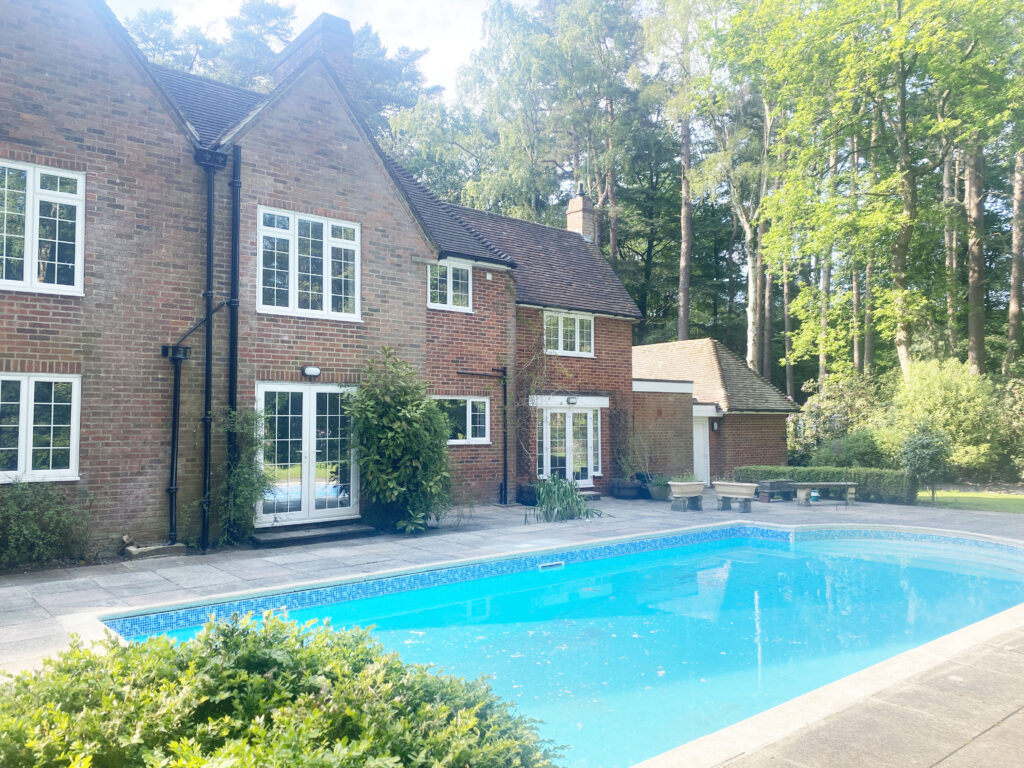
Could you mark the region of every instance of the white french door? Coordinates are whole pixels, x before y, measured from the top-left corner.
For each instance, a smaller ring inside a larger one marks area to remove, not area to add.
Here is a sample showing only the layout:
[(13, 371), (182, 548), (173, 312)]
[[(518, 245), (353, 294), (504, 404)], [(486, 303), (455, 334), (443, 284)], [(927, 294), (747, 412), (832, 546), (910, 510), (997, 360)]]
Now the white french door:
[(600, 411), (596, 409), (545, 408), (538, 411), (538, 477), (545, 478), (554, 476), (574, 479), (580, 487), (594, 487), (594, 475), (600, 475)]
[(345, 393), (338, 385), (282, 383), (259, 383), (257, 387), (257, 407), (262, 410), (264, 422), (262, 464), (274, 477), (274, 485), (266, 494), (258, 510), (255, 523), (260, 527), (311, 521), (344, 519), (358, 516), (358, 478), (350, 423), (342, 408)]

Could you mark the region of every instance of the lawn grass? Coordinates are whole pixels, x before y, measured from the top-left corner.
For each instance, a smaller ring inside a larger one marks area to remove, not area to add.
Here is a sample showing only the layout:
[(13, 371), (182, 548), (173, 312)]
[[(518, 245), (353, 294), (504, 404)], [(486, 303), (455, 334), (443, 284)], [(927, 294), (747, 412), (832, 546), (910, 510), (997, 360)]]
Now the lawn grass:
[[(1017, 494), (982, 491), (937, 490), (935, 503), (936, 507), (986, 511), (1011, 512), (1024, 513), (1024, 494)], [(918, 496), (918, 506), (931, 506), (931, 495), (929, 490), (921, 490)]]

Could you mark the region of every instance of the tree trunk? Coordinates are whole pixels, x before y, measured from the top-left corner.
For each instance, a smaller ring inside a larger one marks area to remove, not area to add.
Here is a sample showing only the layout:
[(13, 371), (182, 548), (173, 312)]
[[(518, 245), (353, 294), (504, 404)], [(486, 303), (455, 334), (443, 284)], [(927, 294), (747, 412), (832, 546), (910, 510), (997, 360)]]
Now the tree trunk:
[(860, 322), (861, 303), (860, 298), (860, 283), (859, 268), (855, 263), (852, 268), (851, 279), (852, 309), (851, 325), (852, 347), (853, 364), (855, 372), (859, 374), (863, 372), (863, 363), (861, 355)]
[(692, 203), (691, 199), (689, 173), (691, 158), (691, 134), (688, 116), (681, 121), (681, 172), (680, 251), (678, 301), (677, 336), (679, 340), (689, 340), (690, 292), (690, 280), (692, 265), (693, 234), (692, 229)]
[(968, 363), (970, 371), (975, 374), (981, 374), (985, 367), (985, 265), (983, 241), (984, 237), (983, 182), (983, 160), (979, 150), (974, 150), (967, 157), (965, 163), (965, 205), (968, 221), (968, 264), (969, 268), (968, 285)]
[(614, 262), (618, 257), (618, 212), (616, 202), (616, 178), (614, 152), (614, 145), (611, 136), (615, 118), (614, 108), (612, 100), (608, 98), (606, 107), (609, 125), (609, 136), (607, 140), (608, 159), (609, 165), (607, 172), (608, 206), (609, 216), (609, 257)]
[(772, 319), (771, 313), (772, 303), (773, 275), (766, 271), (764, 281), (763, 333), (762, 370), (762, 376), (766, 379), (771, 380), (771, 373), (772, 357), (771, 353)]
[(947, 310), (946, 339), (947, 355), (951, 355), (956, 347), (955, 325), (956, 321), (956, 244), (957, 235), (955, 227), (956, 185), (953, 164), (953, 153), (948, 153), (943, 166), (943, 182), (944, 236), (946, 276), (946, 306)]
[(873, 322), (872, 313), (872, 278), (873, 268), (869, 259), (865, 266), (864, 299), (863, 355), (863, 374), (870, 376), (873, 365), (873, 345), (872, 326)]
[(907, 305), (907, 261), (917, 216), (917, 197), (916, 180), (913, 173), (908, 170), (901, 175), (900, 193), (903, 200), (903, 212), (893, 247), (892, 263), (893, 280), (896, 290), (894, 301), (896, 325), (894, 342), (900, 366), (905, 378), (908, 374), (910, 362), (910, 321)]
[(755, 371), (759, 371), (760, 332), (760, 291), (759, 270), (761, 266), (760, 255), (757, 250), (755, 231), (753, 226), (744, 225), (744, 242), (747, 264), (747, 305), (746, 309), (747, 323), (747, 352), (746, 361), (749, 368)]
[(827, 374), (827, 353), (826, 349), (827, 341), (831, 286), (831, 254), (823, 257), (820, 274), (820, 286), (821, 300), (819, 324), (819, 357), (818, 392), (822, 392)]
[(789, 276), (788, 258), (783, 265), (783, 295), (785, 362), (786, 384), (786, 394), (792, 400), (795, 396), (794, 377), (791, 357), (792, 351), (792, 318), (790, 313), (791, 293), (791, 282)]
[(1008, 343), (1003, 372), (1008, 375), (1010, 366), (1020, 357), (1022, 345), (1021, 309), (1024, 275), (1024, 149), (1016, 153), (1013, 181), (1013, 206), (1011, 260), (1011, 278), (1008, 315)]

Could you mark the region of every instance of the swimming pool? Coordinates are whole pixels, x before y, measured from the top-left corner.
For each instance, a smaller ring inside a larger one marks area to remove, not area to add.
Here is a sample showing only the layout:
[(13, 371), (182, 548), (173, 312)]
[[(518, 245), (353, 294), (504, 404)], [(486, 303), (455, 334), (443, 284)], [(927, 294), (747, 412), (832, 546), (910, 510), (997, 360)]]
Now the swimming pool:
[(128, 638), (168, 632), (185, 639), (208, 617), (287, 607), (293, 619), (329, 618), (334, 626), (374, 625), (374, 635), (408, 661), (430, 662), (462, 676), (490, 675), (496, 691), (517, 703), (522, 713), (544, 721), (542, 735), (568, 747), (564, 764), (578, 768), (629, 766), (1024, 601), (1024, 550), (1004, 543), (911, 531), (858, 528), (799, 528), (729, 525), (677, 534), (479, 563), (144, 615), (107, 618), (106, 624)]

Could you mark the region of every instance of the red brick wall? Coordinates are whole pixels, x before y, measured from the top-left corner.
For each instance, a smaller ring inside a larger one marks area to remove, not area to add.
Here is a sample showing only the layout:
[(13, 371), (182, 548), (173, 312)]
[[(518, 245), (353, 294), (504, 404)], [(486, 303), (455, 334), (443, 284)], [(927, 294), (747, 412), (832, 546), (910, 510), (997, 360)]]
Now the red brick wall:
[[(459, 371), (495, 375), (495, 368), (507, 368), (509, 375), (513, 375), (515, 328), (514, 285), (509, 271), (481, 265), (473, 269), (472, 295), (473, 313), (467, 313), (433, 309), (427, 309), (427, 374), (431, 394), (490, 398), (490, 445), (449, 445), (456, 498), (461, 502), (498, 502), (499, 486), (503, 479), (502, 448), (503, 441), (502, 420), (504, 408), (501, 380), (486, 376), (460, 375)], [(508, 483), (515, 485), (515, 438), (511, 431), (508, 437)], [(426, 302), (426, 264), (420, 266), (423, 276), (423, 301)], [(514, 393), (512, 378), (507, 386), (510, 400)], [(510, 488), (510, 499), (514, 497), (515, 488)]]
[(756, 465), (785, 465), (787, 461), (786, 428), (787, 414), (727, 414), (719, 419), (719, 431), (710, 433), (711, 471), (713, 477), (732, 479), (732, 472), (737, 466)]
[(537, 447), (536, 409), (527, 406), (530, 394), (583, 394), (609, 397), (609, 408), (601, 411), (601, 461), (604, 476), (595, 478), (595, 488), (605, 491), (615, 470), (615, 457), (621, 447), (622, 436), (628, 432), (632, 395), (632, 324), (631, 320), (597, 316), (594, 321), (594, 358), (547, 355), (543, 348), (543, 310), (520, 306), (517, 311), (516, 338), (516, 360), (517, 390), (516, 399), (517, 471), (519, 484), (536, 481)]
[(646, 448), (649, 456), (649, 471), (656, 474), (675, 475), (693, 472), (693, 399), (691, 394), (671, 393), (633, 392), (633, 421), (634, 433)]
[[(109, 551), (125, 531), (144, 542), (167, 537), (167, 483), (171, 380), (171, 366), (160, 355), (161, 344), (172, 342), (200, 316), (203, 269), (201, 171), (194, 163), (190, 146), (151, 84), (106, 21), (88, 3), (41, 0), (30, 3), (4, 3), (2, 24), (7, 44), (0, 53), (0, 158), (86, 173), (84, 297), (64, 297), (0, 290), (0, 371), (79, 373), (82, 377), (80, 483), (64, 483), (91, 495), (93, 545)], [(200, 469), (201, 361), (185, 363), (183, 390), (187, 399), (182, 414), (180, 477), (184, 494), (196, 494)], [(196, 360), (203, 360), (200, 333), (190, 340)]]

